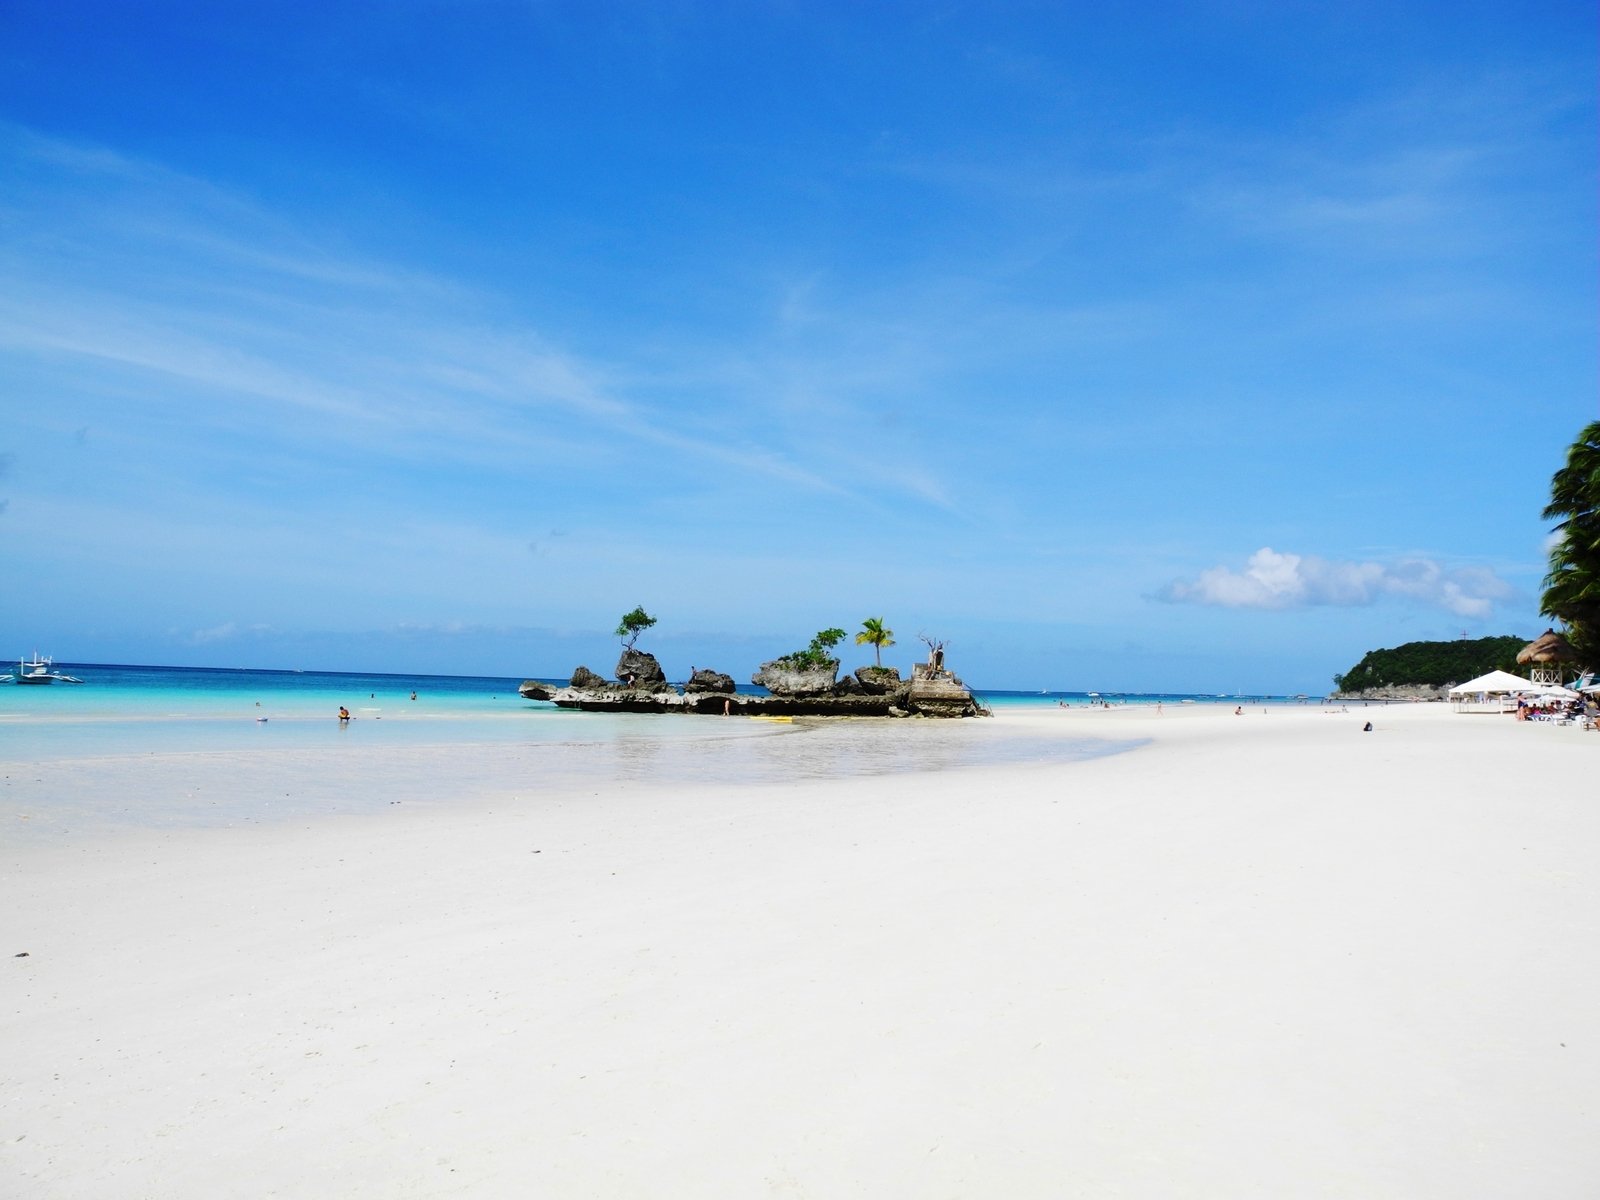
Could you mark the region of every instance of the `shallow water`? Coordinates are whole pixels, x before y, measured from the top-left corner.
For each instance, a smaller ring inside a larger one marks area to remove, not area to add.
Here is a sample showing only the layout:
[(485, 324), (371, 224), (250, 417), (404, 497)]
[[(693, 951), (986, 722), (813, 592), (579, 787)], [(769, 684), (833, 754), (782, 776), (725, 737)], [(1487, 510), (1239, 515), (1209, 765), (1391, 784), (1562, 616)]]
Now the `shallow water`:
[[(120, 830), (226, 826), (378, 811), (395, 804), (447, 805), (494, 795), (522, 801), (652, 785), (765, 786), (787, 782), (980, 769), (1007, 764), (1065, 762), (1116, 752), (1132, 745), (991, 721), (799, 720), (790, 722), (671, 714), (588, 714), (521, 699), (512, 680), (72, 667), (86, 684), (0, 689), (0, 829), (9, 842), (51, 842)], [(355, 715), (347, 725), (334, 716), (341, 702)]]

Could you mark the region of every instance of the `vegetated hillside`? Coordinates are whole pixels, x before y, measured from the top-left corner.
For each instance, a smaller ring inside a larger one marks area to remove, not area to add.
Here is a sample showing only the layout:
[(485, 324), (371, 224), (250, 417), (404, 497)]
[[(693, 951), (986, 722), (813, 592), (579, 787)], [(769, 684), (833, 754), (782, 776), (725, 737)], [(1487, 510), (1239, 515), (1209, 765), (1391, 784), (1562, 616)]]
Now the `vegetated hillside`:
[(1334, 676), (1334, 683), (1341, 692), (1352, 693), (1378, 688), (1414, 684), (1437, 686), (1464, 682), (1496, 669), (1516, 672), (1516, 654), (1529, 643), (1527, 638), (1508, 635), (1468, 640), (1411, 642), (1395, 648), (1370, 651), (1348, 672)]

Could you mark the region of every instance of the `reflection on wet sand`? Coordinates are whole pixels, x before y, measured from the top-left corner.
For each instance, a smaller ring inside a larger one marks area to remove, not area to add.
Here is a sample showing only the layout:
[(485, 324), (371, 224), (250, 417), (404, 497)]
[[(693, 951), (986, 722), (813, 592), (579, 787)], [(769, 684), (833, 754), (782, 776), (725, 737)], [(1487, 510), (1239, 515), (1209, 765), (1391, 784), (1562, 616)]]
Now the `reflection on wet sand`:
[(116, 753), (6, 763), (0, 795), (0, 826), (14, 841), (61, 841), (113, 831), (249, 825), (315, 817), (379, 812), (399, 806), (451, 806), (491, 799), (519, 805), (590, 797), (619, 789), (694, 786), (770, 787), (792, 782), (979, 770), (1004, 765), (1073, 761), (1119, 751), (1140, 744), (996, 728), (987, 722), (813, 721), (755, 729), (745, 722), (701, 730), (660, 727), (657, 718), (614, 724), (604, 719), (567, 728), (593, 738), (414, 745), (343, 740), (332, 746), (130, 754)]

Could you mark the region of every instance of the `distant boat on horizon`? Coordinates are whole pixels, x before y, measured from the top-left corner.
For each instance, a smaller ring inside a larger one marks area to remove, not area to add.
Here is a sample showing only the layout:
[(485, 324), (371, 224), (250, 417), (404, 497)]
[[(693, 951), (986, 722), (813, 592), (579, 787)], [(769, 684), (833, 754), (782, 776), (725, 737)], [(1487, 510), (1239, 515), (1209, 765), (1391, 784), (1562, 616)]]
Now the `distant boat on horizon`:
[(0, 677), (0, 681), (7, 681), (22, 685), (41, 685), (59, 682), (79, 684), (82, 680), (70, 675), (54, 670), (53, 660), (48, 657), (41, 657), (36, 650), (32, 660), (19, 659), (16, 674)]

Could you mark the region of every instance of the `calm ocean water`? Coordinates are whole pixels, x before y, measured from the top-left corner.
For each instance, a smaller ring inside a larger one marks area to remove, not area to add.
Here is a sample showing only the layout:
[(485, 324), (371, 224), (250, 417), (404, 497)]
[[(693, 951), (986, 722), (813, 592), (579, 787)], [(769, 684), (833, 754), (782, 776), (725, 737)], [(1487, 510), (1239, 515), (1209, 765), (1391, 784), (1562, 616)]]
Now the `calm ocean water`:
[[(422, 713), (434, 717), (500, 716), (513, 709), (551, 711), (551, 706), (523, 700), (516, 691), (523, 677), (413, 675), (69, 663), (56, 663), (56, 669), (83, 680), (82, 685), (0, 686), (0, 717), (80, 717), (91, 719), (225, 718), (243, 716), (315, 717), (335, 714), (340, 704), (383, 718)], [(1190, 701), (1205, 703), (1294, 703), (1305, 698), (1275, 696), (1061, 691), (979, 690), (976, 694), (989, 706), (1035, 707), (1069, 703), (1151, 704)], [(740, 685), (740, 693), (763, 694), (763, 689)]]
[[(83, 679), (82, 685), (0, 686), (0, 759), (12, 760), (124, 754), (336, 746), (353, 744), (402, 746), (506, 742), (607, 744), (622, 736), (665, 740), (771, 734), (775, 727), (763, 722), (708, 723), (708, 719), (616, 716), (570, 712), (519, 697), (520, 678), (315, 672), (58, 663), (57, 669)], [(1282, 697), (1232, 697), (1071, 692), (979, 691), (980, 700), (998, 711), (1088, 704), (1139, 705), (1179, 702), (1273, 704), (1294, 702)], [(335, 720), (341, 704), (356, 718), (347, 728)]]
[[(0, 834), (11, 846), (55, 844), (106, 833), (273, 823), (325, 816), (382, 813), (390, 804), (448, 805), (514, 791), (513, 804), (653, 785), (742, 787), (1029, 764), (1058, 764), (1133, 749), (1136, 739), (1069, 734), (1047, 722), (915, 721), (778, 722), (716, 717), (580, 713), (521, 698), (518, 678), (210, 669), (60, 663), (58, 669), (84, 680), (82, 684), (0, 685)], [(1271, 705), (1297, 702), (1284, 698), (992, 691), (978, 694), (996, 712), (1105, 704), (1115, 707), (1182, 703)], [(336, 720), (341, 704), (354, 715), (347, 725)]]
[(1170, 705), (1177, 704), (1271, 706), (1315, 704), (1320, 702), (1320, 698), (1303, 695), (1290, 696), (1241, 694), (1053, 691), (975, 690), (975, 694), (985, 704), (996, 709), (1013, 707), (1028, 708), (1056, 707), (1062, 704), (1073, 707), (1106, 705), (1112, 707)]
[[(189, 827), (374, 811), (399, 800), (418, 805), (503, 792), (512, 780), (548, 796), (635, 784), (752, 785), (1073, 761), (1131, 749), (1137, 741), (1073, 736), (1025, 722), (781, 722), (717, 717), (579, 713), (521, 698), (516, 678), (236, 670), (57, 663), (84, 683), (0, 687), (0, 823), (11, 838), (48, 839), (95, 829)], [(1087, 696), (1001, 692), (984, 696), (997, 710), (1087, 703)], [(347, 725), (336, 720), (341, 704), (354, 715)]]
[[(84, 681), (36, 686), (0, 685), (0, 761), (59, 760), (103, 756), (213, 752), (439, 747), (503, 744), (588, 747), (596, 759), (621, 741), (666, 743), (710, 736), (718, 740), (772, 732), (767, 723), (737, 721), (710, 726), (703, 719), (579, 713), (522, 698), (517, 691), (521, 678), (347, 673), (56, 663), (56, 669)], [(348, 725), (336, 719), (341, 705), (353, 715)]]

